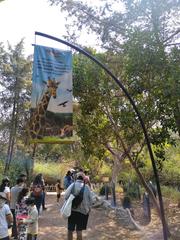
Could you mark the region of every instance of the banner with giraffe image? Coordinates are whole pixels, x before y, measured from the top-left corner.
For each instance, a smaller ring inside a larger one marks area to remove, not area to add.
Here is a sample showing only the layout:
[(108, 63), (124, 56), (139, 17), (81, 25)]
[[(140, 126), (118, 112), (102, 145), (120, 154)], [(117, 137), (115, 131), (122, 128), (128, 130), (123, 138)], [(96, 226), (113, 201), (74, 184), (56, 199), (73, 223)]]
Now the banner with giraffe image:
[(34, 50), (33, 77), (32, 85), (31, 106), (31, 114), (30, 119), (28, 125), (28, 136), (30, 139), (30, 143), (70, 143), (73, 139), (73, 121), (72, 98), (72, 52), (38, 45), (34, 45)]

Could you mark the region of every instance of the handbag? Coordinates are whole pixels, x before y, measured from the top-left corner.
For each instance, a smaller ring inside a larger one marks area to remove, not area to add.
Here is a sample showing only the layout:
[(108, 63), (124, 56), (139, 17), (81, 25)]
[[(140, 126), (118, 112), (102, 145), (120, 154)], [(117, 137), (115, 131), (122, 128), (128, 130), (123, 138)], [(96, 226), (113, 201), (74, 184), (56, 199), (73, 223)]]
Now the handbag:
[(70, 194), (69, 198), (66, 200), (60, 210), (60, 212), (62, 216), (62, 217), (67, 218), (71, 215), (72, 202), (75, 197), (73, 194)]

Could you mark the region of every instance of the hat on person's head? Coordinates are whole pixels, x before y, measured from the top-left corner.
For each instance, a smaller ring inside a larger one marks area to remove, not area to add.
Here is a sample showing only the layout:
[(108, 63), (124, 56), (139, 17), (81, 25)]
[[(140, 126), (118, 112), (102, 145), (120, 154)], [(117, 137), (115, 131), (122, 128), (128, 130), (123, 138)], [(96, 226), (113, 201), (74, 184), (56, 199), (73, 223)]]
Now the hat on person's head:
[(84, 180), (85, 175), (82, 171), (80, 173), (79, 171), (76, 175), (76, 178), (82, 177)]
[(3, 200), (7, 200), (6, 194), (4, 192), (0, 192), (0, 198), (5, 199)]

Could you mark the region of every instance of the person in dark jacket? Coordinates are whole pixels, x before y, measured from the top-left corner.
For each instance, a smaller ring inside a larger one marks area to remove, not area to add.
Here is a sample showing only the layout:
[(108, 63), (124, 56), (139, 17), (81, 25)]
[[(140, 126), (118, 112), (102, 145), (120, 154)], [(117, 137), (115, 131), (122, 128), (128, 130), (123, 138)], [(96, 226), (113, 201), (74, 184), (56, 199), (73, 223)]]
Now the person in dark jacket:
[(72, 173), (71, 171), (67, 171), (65, 178), (64, 176), (63, 186), (64, 184), (64, 189), (67, 189), (71, 184), (73, 182)]

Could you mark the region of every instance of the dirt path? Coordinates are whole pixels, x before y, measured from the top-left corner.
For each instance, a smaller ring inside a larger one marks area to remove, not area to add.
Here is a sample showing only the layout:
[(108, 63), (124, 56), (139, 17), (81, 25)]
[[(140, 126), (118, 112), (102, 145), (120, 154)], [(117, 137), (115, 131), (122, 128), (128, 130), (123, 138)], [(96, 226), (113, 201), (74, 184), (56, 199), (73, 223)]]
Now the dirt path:
[[(117, 222), (109, 218), (104, 214), (103, 210), (92, 209), (89, 219), (88, 225), (88, 229), (85, 231), (83, 233), (84, 240), (111, 240), (115, 239), (128, 240), (162, 240), (161, 230), (157, 229), (161, 227), (158, 222), (152, 226), (148, 224), (148, 227), (143, 227), (142, 231), (131, 231), (121, 227)], [(59, 207), (56, 202), (56, 197), (55, 193), (48, 193), (46, 201), (47, 209), (46, 211), (43, 211), (39, 219), (39, 240), (66, 240), (66, 231), (67, 221), (62, 218), (59, 212)], [(60, 204), (62, 205), (62, 201)]]

